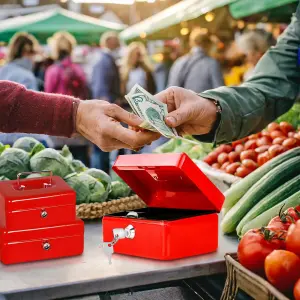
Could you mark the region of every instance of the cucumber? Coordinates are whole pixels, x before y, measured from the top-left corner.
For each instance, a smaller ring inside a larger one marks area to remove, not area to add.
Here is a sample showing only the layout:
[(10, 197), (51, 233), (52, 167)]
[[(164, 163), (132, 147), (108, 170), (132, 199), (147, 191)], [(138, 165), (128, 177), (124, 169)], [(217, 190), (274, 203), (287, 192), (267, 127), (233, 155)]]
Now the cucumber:
[(300, 166), (300, 156), (290, 159), (279, 165), (272, 170), (266, 174), (247, 191), (245, 195), (232, 207), (222, 220), (221, 225), (222, 231), (225, 233), (230, 233), (234, 231), (239, 223), (242, 219), (252, 207), (262, 199), (276, 188), (280, 186), (292, 178), (299, 174)]
[(279, 214), (281, 207), (284, 212), (286, 209), (300, 205), (300, 189), (299, 191), (293, 194), (293, 195), (279, 203), (278, 204), (259, 215), (248, 223), (242, 228), (242, 230), (241, 234), (244, 235), (248, 230), (256, 228), (260, 228), (264, 226), (267, 226), (271, 219), (275, 217)]
[(273, 169), (282, 163), (296, 156), (300, 156), (300, 147), (297, 147), (286, 152), (272, 159), (247, 176), (247, 177), (233, 185), (233, 186), (224, 193), (225, 199), (223, 206), (223, 213), (226, 214), (244, 195), (250, 188), (266, 174)]
[(276, 189), (261, 200), (248, 212), (240, 222), (236, 230), (238, 235), (241, 236), (243, 227), (249, 222), (256, 217), (265, 211), (286, 199), (292, 195), (296, 192), (300, 190), (300, 174), (295, 177)]

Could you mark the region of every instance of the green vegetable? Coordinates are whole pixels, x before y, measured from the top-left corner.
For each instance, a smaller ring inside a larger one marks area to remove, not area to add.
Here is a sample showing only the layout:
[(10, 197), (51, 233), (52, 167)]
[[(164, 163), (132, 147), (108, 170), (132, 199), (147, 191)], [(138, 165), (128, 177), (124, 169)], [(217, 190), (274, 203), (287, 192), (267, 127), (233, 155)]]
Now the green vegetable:
[(292, 124), (295, 129), (300, 128), (300, 103), (296, 103), (288, 112), (278, 118), (277, 121), (279, 123), (283, 121), (285, 121), (291, 124)]
[(105, 195), (105, 189), (103, 184), (91, 176), (87, 174), (81, 173), (82, 174), (73, 173), (66, 177), (65, 180), (76, 192), (76, 202), (77, 204), (86, 203), (99, 202), (103, 202), (105, 201), (107, 197), (103, 196)]
[(17, 178), (17, 175), (22, 172), (28, 172), (29, 170), (29, 154), (23, 150), (15, 148), (9, 148), (4, 150), (0, 156), (0, 175), (2, 175), (12, 180)]
[(193, 148), (194, 144), (183, 141), (181, 141), (181, 144), (174, 149), (173, 152), (176, 153), (187, 153)]
[(300, 174), (277, 188), (261, 200), (246, 214), (237, 227), (236, 231), (239, 236), (242, 234), (242, 230), (245, 225), (253, 219), (265, 211), (272, 207), (281, 202), (285, 199), (292, 195), (300, 189)]
[(14, 145), (13, 143), (13, 148), (16, 148), (21, 149), (29, 153), (32, 152), (32, 151), (36, 145), (40, 144), (42, 145), (39, 141), (31, 137), (22, 137), (15, 141)]
[(169, 141), (162, 145), (156, 148), (153, 152), (154, 153), (169, 153), (173, 152), (178, 143), (179, 140), (174, 139), (170, 139)]
[(69, 149), (67, 145), (64, 145), (64, 146), (61, 151), (58, 152), (66, 159), (68, 163), (72, 163), (73, 159), (73, 156)]
[(242, 235), (244, 235), (248, 230), (256, 228), (260, 228), (268, 225), (268, 224), (272, 218), (276, 217), (279, 213), (282, 208), (283, 211), (291, 207), (296, 207), (294, 206), (300, 205), (300, 190), (295, 193), (286, 199), (285, 199), (276, 205), (263, 212), (263, 213), (259, 215), (244, 226), (242, 230)]
[(10, 145), (3, 145), (1, 142), (0, 145), (0, 154), (6, 149), (10, 148)]
[(33, 172), (34, 171), (41, 171), (45, 170), (52, 171), (54, 176), (55, 175), (60, 176), (60, 177), (64, 177), (70, 173), (71, 172), (69, 163), (68, 162), (62, 155), (60, 155), (58, 151), (54, 149), (47, 148), (39, 152), (33, 156), (30, 160), (30, 166)]
[(31, 157), (41, 151), (45, 149), (45, 146), (43, 144), (39, 143), (40, 144), (36, 144), (33, 148), (30, 154)]
[(101, 170), (94, 168), (92, 168), (85, 171), (84, 172), (84, 173), (89, 175), (100, 181), (105, 187), (110, 186), (111, 182), (112, 181), (110, 176), (108, 174)]
[(252, 207), (272, 191), (279, 186), (283, 184), (295, 176), (299, 174), (300, 166), (300, 156), (290, 159), (279, 165), (265, 175), (248, 190), (245, 194), (228, 212), (223, 219), (221, 225), (222, 231), (225, 233), (230, 233), (234, 231), (239, 223), (242, 219)]
[(74, 160), (71, 162), (71, 166), (74, 168), (75, 172), (79, 173), (84, 171), (88, 169), (87, 168), (80, 160)]
[(131, 191), (130, 187), (125, 183), (123, 182), (117, 181), (113, 181), (111, 185), (111, 191), (109, 195), (109, 198), (112, 199), (116, 199), (129, 196), (129, 195)]
[(229, 189), (224, 193), (225, 197), (225, 201), (223, 205), (223, 211), (227, 211), (235, 205), (253, 185), (257, 182), (266, 174), (273, 169), (279, 165), (292, 158), (296, 156), (300, 156), (300, 147), (297, 147), (282, 154), (272, 159), (257, 169), (242, 180), (235, 184)]
[(10, 180), (8, 178), (4, 176), (0, 176), (0, 181), (5, 181)]
[(49, 176), (48, 174), (44, 173), (34, 173), (29, 175), (25, 178), (31, 179), (29, 178), (37, 178)]

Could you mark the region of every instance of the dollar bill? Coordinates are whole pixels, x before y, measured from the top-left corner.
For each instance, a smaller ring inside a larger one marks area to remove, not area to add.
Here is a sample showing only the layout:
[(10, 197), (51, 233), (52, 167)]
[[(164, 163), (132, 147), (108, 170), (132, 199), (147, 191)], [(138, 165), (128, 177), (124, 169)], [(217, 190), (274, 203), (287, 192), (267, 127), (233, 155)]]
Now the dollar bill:
[(167, 114), (168, 114), (167, 105), (156, 99), (149, 93), (137, 84), (136, 84), (125, 98), (129, 103), (134, 113), (138, 115), (144, 122), (140, 126), (145, 129), (153, 131), (157, 131), (166, 137), (170, 138), (178, 136), (177, 131), (173, 128), (168, 127), (164, 121)]

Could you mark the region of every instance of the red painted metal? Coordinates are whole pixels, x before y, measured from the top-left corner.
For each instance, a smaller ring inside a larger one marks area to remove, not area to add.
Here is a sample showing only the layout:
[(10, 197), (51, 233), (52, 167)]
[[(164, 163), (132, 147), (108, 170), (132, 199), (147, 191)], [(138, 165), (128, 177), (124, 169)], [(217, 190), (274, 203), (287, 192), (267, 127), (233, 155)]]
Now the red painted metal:
[(135, 229), (135, 237), (131, 239), (121, 239), (114, 245), (114, 252), (117, 253), (161, 260), (170, 260), (203, 254), (216, 251), (218, 247), (218, 215), (224, 200), (224, 196), (188, 156), (184, 154), (148, 154), (119, 156), (112, 168), (133, 190), (148, 205), (148, 209), (138, 210), (140, 218), (136, 219), (127, 218), (125, 212), (103, 217), (103, 241), (108, 242), (113, 240), (113, 228), (124, 228), (131, 224)]

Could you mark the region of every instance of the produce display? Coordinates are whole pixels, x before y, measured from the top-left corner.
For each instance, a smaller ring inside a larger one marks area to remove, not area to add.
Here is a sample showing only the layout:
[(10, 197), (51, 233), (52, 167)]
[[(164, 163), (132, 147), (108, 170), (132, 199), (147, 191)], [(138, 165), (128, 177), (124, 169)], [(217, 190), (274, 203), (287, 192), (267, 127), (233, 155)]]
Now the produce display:
[(243, 236), (239, 244), (237, 253), (239, 262), (245, 267), (251, 271), (263, 276), (280, 291), (289, 295), (293, 293), (296, 300), (299, 300), (300, 293), (300, 205), (294, 207), (290, 207), (275, 217), (271, 219), (266, 227), (251, 229)]
[(293, 148), (300, 146), (300, 130), (296, 131), (294, 127), (289, 122), (282, 122), (279, 124), (273, 121), (266, 129), (259, 133), (251, 135), (241, 140), (236, 141), (229, 145), (222, 145), (218, 147), (210, 153), (204, 158), (205, 162), (214, 168), (222, 170), (230, 174), (243, 178), (247, 176), (255, 170), (273, 158)]
[(202, 143), (192, 137), (188, 136), (190, 137), (185, 137), (186, 139), (191, 140), (191, 144), (187, 141), (182, 140), (178, 139), (170, 139), (169, 141), (162, 145), (156, 148), (153, 152), (154, 153), (181, 153), (183, 152), (190, 156), (191, 159), (201, 160), (211, 152), (213, 148), (213, 145), (209, 143)]
[(221, 224), (221, 228), (224, 233), (230, 233), (236, 231), (240, 236), (244, 234), (246, 230), (253, 229), (248, 226), (255, 219), (262, 214), (266, 212), (276, 205), (283, 205), (287, 201), (291, 202), (296, 201), (296, 204), (300, 204), (300, 198), (298, 198), (300, 189), (300, 146), (285, 152), (272, 159), (245, 178), (233, 185), (229, 190), (225, 191), (225, 200), (222, 211), (224, 216)]
[(297, 128), (300, 129), (300, 104), (299, 102), (295, 104), (294, 104), (292, 108), (286, 113), (278, 118), (276, 121), (278, 123), (282, 122), (286, 122), (290, 123), (293, 127), (297, 129)]
[[(101, 203), (110, 200), (130, 196), (131, 190), (122, 180), (112, 181), (111, 177), (101, 170), (88, 168), (80, 161), (74, 159), (72, 154), (66, 145), (59, 151), (49, 148), (45, 148), (43, 144), (31, 137), (24, 137), (17, 140), (12, 147), (0, 143), (0, 181), (7, 180), (13, 180), (17, 178), (17, 174), (22, 172), (37, 171), (41, 171), (45, 170), (52, 171), (53, 175), (62, 177), (76, 192), (76, 200), (77, 204), (88, 203)], [(49, 175), (48, 174), (31, 174), (26, 178), (35, 178)]]

